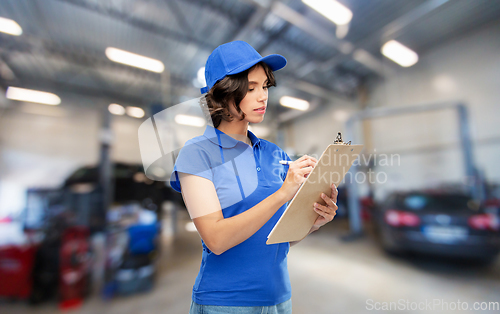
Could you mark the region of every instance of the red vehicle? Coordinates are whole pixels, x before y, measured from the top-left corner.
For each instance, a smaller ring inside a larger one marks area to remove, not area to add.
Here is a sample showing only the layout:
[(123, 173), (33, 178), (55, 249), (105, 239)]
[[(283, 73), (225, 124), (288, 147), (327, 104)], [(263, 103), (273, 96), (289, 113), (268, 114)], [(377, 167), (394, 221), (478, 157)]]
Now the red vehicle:
[(36, 248), (30, 245), (26, 245), (24, 246), (12, 246), (0, 247), (0, 296), (10, 298), (19, 298), (26, 299), (30, 297), (32, 290), (33, 281), (32, 278), (32, 272), (35, 258)]

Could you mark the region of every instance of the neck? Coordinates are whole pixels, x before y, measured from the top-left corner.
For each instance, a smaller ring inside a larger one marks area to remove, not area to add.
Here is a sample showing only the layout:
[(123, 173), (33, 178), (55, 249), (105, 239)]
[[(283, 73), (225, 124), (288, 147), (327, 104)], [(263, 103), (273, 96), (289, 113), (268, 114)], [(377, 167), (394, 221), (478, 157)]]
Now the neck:
[(248, 126), (248, 122), (244, 121), (239, 122), (241, 121), (235, 122), (237, 121), (228, 122), (224, 120), (223, 120), (217, 128), (219, 130), (229, 135), (241, 135), (246, 137), (247, 136)]
[(247, 133), (248, 129), (248, 122), (244, 121), (234, 121), (230, 122), (223, 120), (222, 120), (220, 124), (217, 128), (217, 129), (234, 138), (237, 140), (245, 142), (248, 137)]

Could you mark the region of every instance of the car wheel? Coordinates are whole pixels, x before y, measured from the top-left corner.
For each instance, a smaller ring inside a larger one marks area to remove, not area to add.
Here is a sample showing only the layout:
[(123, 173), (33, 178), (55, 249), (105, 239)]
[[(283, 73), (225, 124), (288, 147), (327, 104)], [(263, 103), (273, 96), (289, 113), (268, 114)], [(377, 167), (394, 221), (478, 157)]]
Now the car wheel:
[(380, 229), (378, 235), (379, 233), (379, 239), (381, 243), (382, 248), (386, 254), (393, 256), (400, 256), (404, 253), (400, 248), (396, 246), (388, 234), (382, 229)]

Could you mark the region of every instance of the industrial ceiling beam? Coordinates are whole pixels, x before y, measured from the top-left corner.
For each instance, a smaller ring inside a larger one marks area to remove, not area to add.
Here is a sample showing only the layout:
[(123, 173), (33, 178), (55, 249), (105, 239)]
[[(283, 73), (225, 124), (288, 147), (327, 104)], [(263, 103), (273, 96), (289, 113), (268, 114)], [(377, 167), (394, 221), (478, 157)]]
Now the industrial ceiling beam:
[(159, 101), (159, 99), (153, 97), (149, 98), (138, 97), (135, 95), (127, 95), (127, 93), (110, 91), (81, 85), (67, 83), (62, 81), (36, 77), (23, 77), (13, 80), (8, 80), (0, 79), (0, 84), (4, 89), (9, 86), (23, 87), (33, 89), (35, 89), (52, 92), (64, 92), (90, 97), (101, 98), (105, 98), (113, 101), (131, 104), (135, 104), (139, 106), (144, 106)]
[[(76, 66), (82, 66), (100, 69), (105, 67), (111, 69), (118, 69), (128, 71), (130, 75), (151, 81), (158, 82), (160, 77), (159, 74), (132, 67), (114, 62), (105, 57), (103, 52), (89, 50), (85, 51), (74, 47), (65, 46), (58, 43), (46, 40), (42, 40), (26, 35), (20, 37), (0, 36), (0, 50), (8, 56), (12, 53), (27, 53), (35, 55), (40, 55), (47, 58), (54, 58), (66, 61)], [(178, 76), (174, 76), (173, 81), (175, 85), (191, 84), (190, 80)]]
[[(315, 70), (320, 69), (324, 71), (326, 65), (336, 64), (339, 60), (343, 60), (352, 53), (354, 47), (350, 42), (337, 38), (336, 35), (325, 31), (318, 25), (298, 12), (284, 4), (279, 2), (277, 2), (272, 5), (271, 12), (276, 15), (322, 42), (340, 52), (327, 62), (309, 61), (299, 68), (296, 74), (298, 78), (302, 78)], [(382, 68), (382, 63), (372, 56), (371, 61), (377, 63), (374, 67), (372, 63), (371, 69), (374, 70)], [(332, 67), (328, 65), (328, 70), (332, 70)], [(384, 73), (378, 72), (382, 77)]]
[[(111, 18), (118, 20), (148, 32), (154, 33), (164, 37), (191, 44), (196, 44), (198, 48), (212, 51), (215, 46), (197, 39), (192, 36), (186, 35), (154, 24), (148, 21), (138, 19), (115, 8), (104, 7), (95, 2), (91, 3), (83, 0), (58, 0), (58, 1), (74, 5), (102, 15)], [(151, 80), (158, 81), (157, 75), (155, 74), (113, 63), (96, 53), (76, 51), (75, 49), (70, 49), (59, 44), (43, 42), (44, 43), (30, 43), (22, 42), (16, 43), (12, 46), (10, 41), (6, 46), (2, 40), (2, 50), (25, 51), (33, 51), (35, 46), (44, 53), (50, 52), (48, 55), (60, 57), (76, 65), (80, 64), (82, 60), (86, 60), (90, 59), (90, 65), (93, 65), (128, 68), (126, 70)], [(277, 1), (273, 0), (245, 0), (256, 6), (256, 11), (246, 22), (244, 27), (235, 35), (235, 38), (246, 38), (260, 25), (270, 11), (276, 14), (276, 10), (289, 8)], [(308, 83), (306, 83), (316, 88), (309, 89), (308, 93), (312, 95), (324, 98), (325, 93), (318, 94), (314, 91), (325, 88)], [(175, 82), (179, 82), (179, 85), (190, 86), (191, 82), (188, 82), (181, 78), (174, 78), (170, 81)], [(201, 3), (196, 0), (186, 0), (191, 3)], [(297, 79), (296, 75), (290, 73), (293, 79)], [(313, 31), (310, 26), (309, 31)]]
[[(91, 52), (82, 52), (81, 50), (69, 48), (56, 43), (31, 37), (28, 34), (21, 37), (0, 36), (0, 52), (4, 63), (13, 73), (17, 79), (8, 79), (2, 74), (4, 84), (19, 84), (25, 87), (34, 87), (38, 81), (51, 83), (42, 86), (50, 88), (58, 87), (60, 91), (64, 91), (75, 92), (81, 94), (88, 92), (93, 96), (99, 96), (98, 90), (92, 87), (79, 85), (75, 83), (69, 83), (68, 81), (54, 80), (50, 81), (45, 77), (25, 77), (20, 73), (16, 73), (16, 68), (9, 58), (17, 54), (30, 54), (39, 56), (49, 59), (64, 60), (68, 65), (68, 71), (78, 71), (78, 76), (83, 75), (95, 81), (97, 81), (103, 96), (120, 100), (129, 99), (135, 102), (162, 102), (161, 92), (162, 88), (165, 83), (159, 74), (146, 71), (115, 63), (106, 58), (103, 53)], [(132, 82), (132, 86), (141, 80), (145, 80), (150, 85), (157, 86), (158, 93), (158, 97), (148, 97), (133, 95), (128, 95), (124, 92), (123, 83), (118, 86), (114, 85), (103, 77), (101, 73), (102, 68), (108, 71), (119, 70), (122, 74), (124, 70), (132, 77), (137, 78)], [(186, 90), (186, 86), (190, 86), (191, 82), (183, 78), (175, 77), (167, 83), (172, 85), (170, 90), (180, 93), (189, 94)]]
[[(410, 26), (430, 13), (441, 7), (450, 0), (428, 0), (413, 10), (409, 12), (398, 18), (384, 27), (377, 35), (379, 35), (381, 40), (385, 42), (385, 41), (396, 38), (404, 32)], [(375, 36), (371, 36), (365, 39), (367, 41), (379, 39)], [(366, 46), (368, 43), (360, 43), (360, 46)]]
[[(252, 33), (253, 32), (260, 27), (268, 14), (269, 14), (270, 10), (269, 5), (265, 6), (260, 3), (255, 1), (250, 1), (256, 6), (256, 10), (243, 26), (237, 32), (230, 41), (239, 40), (245, 41), (249, 41), (249, 39)], [(274, 2), (277, 0), (271, 0)]]
[(211, 51), (216, 47), (212, 44), (204, 41), (189, 34), (178, 32), (138, 18), (111, 7), (105, 7), (94, 2), (91, 3), (84, 0), (56, 0), (58, 1), (74, 5), (79, 7), (104, 16), (115, 19), (142, 30), (148, 32), (152, 33), (165, 38), (170, 38), (180, 42), (187, 43), (187, 44), (195, 42), (199, 48)]
[[(270, 13), (275, 14), (276, 10), (284, 10), (285, 12), (280, 11), (281, 17), (286, 15), (286, 23), (284, 28), (274, 36), (271, 36), (261, 47), (257, 47), (259, 51), (264, 50), (271, 41), (278, 39), (277, 36), (287, 29), (291, 25), (297, 22), (297, 16), (303, 18), (301, 13), (294, 11), (287, 6), (281, 3), (277, 0), (242, 0), (256, 6), (256, 10), (252, 16), (248, 21), (231, 40), (241, 40), (248, 41), (252, 33), (261, 28), (261, 26), (266, 18)], [(311, 95), (326, 99), (330, 99), (333, 97), (344, 97), (339, 93), (333, 92), (325, 88), (302, 80), (294, 73), (289, 79), (285, 79), (285, 82), (293, 83), (294, 88), (301, 90)], [(292, 43), (287, 40), (281, 38), (282, 41), (305, 54), (309, 53), (305, 49)], [(313, 29), (318, 29), (320, 28), (314, 25), (310, 25), (311, 33)], [(304, 24), (310, 22), (303, 22)]]
[(346, 51), (347, 47), (345, 45), (346, 42), (337, 38), (335, 35), (323, 30), (322, 28), (300, 13), (294, 10), (285, 4), (279, 2), (275, 2), (271, 8), (271, 12), (289, 23), (297, 27), (307, 33), (311, 36), (339, 51)]
[(184, 33), (193, 34), (194, 32), (191, 26), (183, 13), (176, 2), (167, 0), (168, 1), (164, 1), (171, 11), (173, 11), (175, 19), (176, 19), (180, 27), (180, 28), (184, 30)]
[[(210, 1), (204, 0), (182, 0), (182, 2), (190, 3), (199, 7), (201, 7), (205, 10), (209, 10), (215, 13), (220, 14), (221, 14), (226, 18), (236, 25), (241, 25), (245, 23), (245, 21), (242, 21), (237, 18), (233, 13), (228, 10), (227, 9), (227, 5), (223, 4), (225, 3), (217, 4), (211, 3)], [(163, 0), (166, 2), (174, 2), (176, 1), (170, 0)]]
[[(381, 29), (374, 34), (371, 34), (367, 37), (354, 45), (357, 49), (353, 49), (351, 53), (336, 56), (329, 60), (323, 63), (315, 63), (314, 67), (310, 67), (306, 70), (309, 71), (316, 69), (323, 71), (330, 71), (338, 64), (352, 57), (352, 58), (370, 68), (382, 76), (387, 72), (384, 71), (391, 71), (391, 68), (387, 68), (383, 69), (381, 62), (375, 57), (365, 50), (373, 44), (379, 44), (395, 38), (407, 31), (410, 26), (427, 15), (439, 8), (450, 0), (428, 0), (414, 9), (398, 18)], [(305, 74), (310, 73), (304, 71)]]

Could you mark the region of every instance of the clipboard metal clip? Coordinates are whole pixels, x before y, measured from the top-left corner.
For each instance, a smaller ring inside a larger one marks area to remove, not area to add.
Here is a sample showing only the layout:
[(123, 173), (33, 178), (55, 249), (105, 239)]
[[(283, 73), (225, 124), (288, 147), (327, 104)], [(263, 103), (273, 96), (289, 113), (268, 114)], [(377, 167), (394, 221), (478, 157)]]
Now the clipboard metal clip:
[(343, 142), (341, 132), (338, 132), (337, 136), (334, 142), (334, 144), (343, 145), (351, 145), (351, 141), (345, 142)]

